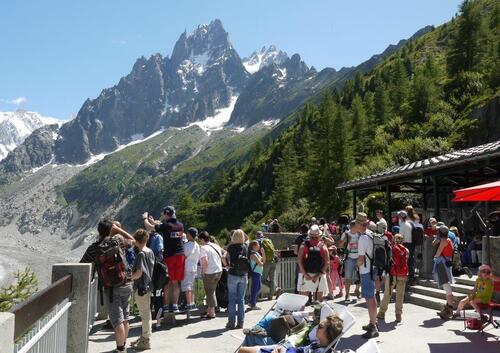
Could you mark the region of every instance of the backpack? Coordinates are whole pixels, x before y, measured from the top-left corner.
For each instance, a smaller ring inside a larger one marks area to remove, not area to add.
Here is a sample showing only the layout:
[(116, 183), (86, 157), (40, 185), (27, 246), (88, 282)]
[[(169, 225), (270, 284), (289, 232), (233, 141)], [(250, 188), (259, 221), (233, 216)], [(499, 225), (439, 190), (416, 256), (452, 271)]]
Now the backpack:
[(113, 237), (109, 238), (106, 238), (96, 245), (96, 258), (95, 262), (96, 268), (100, 282), (104, 288), (114, 288), (122, 286), (126, 280), (127, 274), (130, 270), (129, 266), (125, 257), (125, 255), (120, 245), (120, 241), (118, 237)]
[(416, 227), (411, 221), (412, 232), (411, 230), (412, 239), (412, 243), (415, 245), (422, 245), (424, 240), (424, 229), (421, 227)]
[(242, 276), (248, 274), (249, 271), (250, 273), (250, 262), (248, 256), (248, 252), (247, 247), (243, 246), (236, 260), (230, 263), (232, 271), (230, 272), (236, 274), (234, 275)]
[(266, 262), (276, 262), (275, 249), (273, 244), (271, 240), (267, 238), (263, 238), (261, 242), (261, 245), (264, 251), (266, 258)]
[(307, 257), (304, 262), (304, 268), (307, 273), (320, 273), (323, 265), (323, 259), (321, 255), (321, 250), (323, 246), (323, 242), (320, 241), (317, 246), (313, 246), (307, 239), (304, 243), (307, 249)]
[(373, 247), (373, 252), (372, 254), (373, 258), (370, 258), (367, 254), (367, 256), (371, 263), (370, 269), (372, 274), (374, 267), (378, 269), (389, 271), (392, 265), (392, 251), (388, 240), (383, 238), (382, 234), (372, 233), (372, 235), (367, 235), (372, 239)]
[(162, 260), (163, 258), (163, 238), (159, 233), (155, 232), (154, 231), (149, 239), (149, 243), (148, 247), (152, 250), (154, 254), (156, 259)]
[(165, 264), (155, 259), (154, 268), (153, 266), (152, 284), (152, 288), (154, 291), (161, 290), (169, 281), (168, 272), (167, 268)]
[(407, 250), (405, 248), (405, 251), (401, 251), (397, 248), (399, 247), (393, 247), (394, 251), (392, 252), (393, 256), (393, 266), (394, 274), (397, 278), (398, 275), (403, 273), (408, 274), (408, 259), (409, 255)]
[(126, 249), (125, 254), (126, 259), (129, 266), (129, 267), (133, 267), (135, 263), (136, 258), (136, 254), (137, 255), (134, 247), (132, 246), (131, 246)]

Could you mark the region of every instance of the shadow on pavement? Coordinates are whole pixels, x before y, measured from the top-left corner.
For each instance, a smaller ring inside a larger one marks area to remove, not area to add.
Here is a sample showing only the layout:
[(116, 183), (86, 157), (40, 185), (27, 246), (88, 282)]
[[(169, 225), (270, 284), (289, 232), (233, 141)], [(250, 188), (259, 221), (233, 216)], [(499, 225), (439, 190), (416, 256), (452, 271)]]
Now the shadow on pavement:
[(428, 344), (430, 353), (444, 353), (467, 352), (472, 352), (491, 353), (498, 352), (498, 342), (482, 342), (479, 346), (476, 342), (446, 343), (432, 343)]
[(424, 320), (421, 325), (419, 325), (420, 327), (429, 328), (433, 328), (443, 326), (443, 324), (446, 322), (441, 319), (442, 318), (436, 317), (437, 318), (433, 318), (426, 320)]
[(199, 333), (187, 336), (186, 339), (190, 339), (207, 338), (213, 338), (219, 336), (220, 336), (225, 332), (228, 330), (224, 328), (222, 328), (218, 329), (200, 332)]

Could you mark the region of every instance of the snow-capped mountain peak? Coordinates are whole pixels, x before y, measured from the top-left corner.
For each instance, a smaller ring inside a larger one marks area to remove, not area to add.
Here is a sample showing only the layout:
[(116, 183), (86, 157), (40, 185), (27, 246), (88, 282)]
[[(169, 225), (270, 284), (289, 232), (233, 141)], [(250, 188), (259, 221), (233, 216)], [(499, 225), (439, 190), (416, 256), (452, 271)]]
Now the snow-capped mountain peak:
[(272, 63), (279, 65), (283, 63), (288, 57), (286, 53), (282, 51), (277, 49), (275, 45), (272, 45), (266, 48), (265, 45), (259, 52), (255, 52), (251, 54), (248, 58), (243, 58), (243, 64), (246, 70), (251, 74), (256, 73), (259, 69)]
[(42, 117), (39, 113), (26, 111), (26, 110), (19, 109), (14, 112), (0, 112), (0, 160), (4, 159), (10, 151), (14, 149), (23, 142), (26, 137), (30, 135), (33, 131), (45, 125), (57, 123), (61, 122), (56, 119), (48, 117)]

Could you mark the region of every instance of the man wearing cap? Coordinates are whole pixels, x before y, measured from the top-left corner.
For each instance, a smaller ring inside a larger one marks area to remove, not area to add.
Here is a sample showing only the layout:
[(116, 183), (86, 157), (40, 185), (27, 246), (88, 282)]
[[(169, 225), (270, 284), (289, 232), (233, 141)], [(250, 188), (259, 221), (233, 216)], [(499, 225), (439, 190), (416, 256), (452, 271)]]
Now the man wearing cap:
[(409, 272), (408, 277), (408, 282), (411, 286), (415, 284), (415, 270), (414, 259), (415, 247), (412, 241), (412, 226), (411, 222), (408, 218), (408, 213), (403, 210), (398, 212), (399, 221), (399, 225), (400, 229), (399, 232), (403, 237), (403, 245), (409, 250), (408, 265)]
[(315, 224), (311, 226), (308, 232), (308, 237), (300, 246), (297, 259), (300, 271), (298, 278), (297, 291), (298, 289), (299, 294), (306, 295), (312, 292), (316, 294), (312, 299), (318, 301), (323, 298), (323, 294), (328, 291), (326, 274), (327, 268), (329, 265), (329, 256), (327, 247), (321, 240), (321, 235), (322, 233), (318, 225)]
[[(159, 224), (153, 220), (148, 219), (147, 211), (143, 214), (143, 218), (146, 229), (150, 231), (155, 230), (163, 236), (164, 244), (164, 261), (168, 270), (168, 275), (170, 280), (168, 284), (168, 290), (164, 292), (164, 306), (165, 304), (164, 312), (168, 311), (176, 313), (179, 312), (178, 307), (178, 300), (180, 292), (180, 282), (184, 279), (185, 261), (183, 238), (184, 229), (183, 224), (177, 221), (174, 206), (168, 206), (163, 209), (163, 222)], [(170, 304), (170, 298), (172, 298), (172, 302)]]
[(184, 243), (185, 261), (185, 265), (184, 278), (181, 284), (181, 290), (185, 292), (186, 302), (186, 310), (191, 311), (196, 310), (196, 307), (194, 303), (193, 292), (193, 286), (197, 272), (197, 268), (200, 257), (200, 247), (195, 240), (198, 235), (198, 231), (195, 227), (190, 227), (186, 234), (186, 240), (188, 240)]

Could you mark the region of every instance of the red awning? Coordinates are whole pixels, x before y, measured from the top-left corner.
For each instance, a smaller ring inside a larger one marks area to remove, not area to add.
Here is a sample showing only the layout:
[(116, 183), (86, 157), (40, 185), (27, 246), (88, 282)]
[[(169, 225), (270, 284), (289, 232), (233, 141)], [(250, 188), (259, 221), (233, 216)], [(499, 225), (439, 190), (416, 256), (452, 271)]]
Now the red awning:
[(457, 202), (470, 202), (493, 201), (500, 201), (500, 181), (496, 181), (496, 182), (480, 185), (473, 187), (468, 188), (454, 191), (455, 197), (452, 201)]

